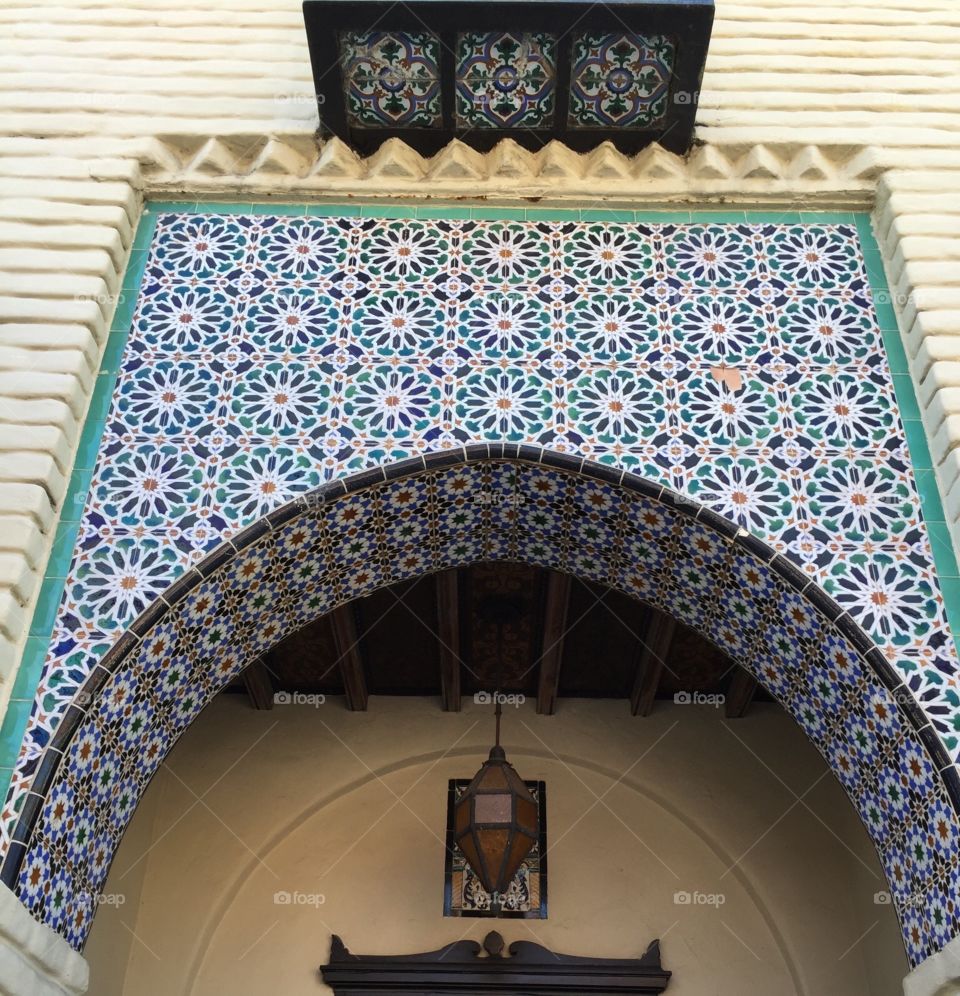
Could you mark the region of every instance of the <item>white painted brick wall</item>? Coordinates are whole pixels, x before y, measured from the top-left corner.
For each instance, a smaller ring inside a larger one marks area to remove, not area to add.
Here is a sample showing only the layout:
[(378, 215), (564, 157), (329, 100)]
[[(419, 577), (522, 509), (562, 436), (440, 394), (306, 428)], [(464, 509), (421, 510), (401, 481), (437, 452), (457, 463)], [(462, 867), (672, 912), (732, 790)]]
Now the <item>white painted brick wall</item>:
[(698, 137), (705, 142), (683, 161), (651, 148), (631, 162), (608, 148), (580, 157), (552, 145), (536, 156), (506, 145), (485, 156), (455, 145), (430, 162), (392, 143), (365, 163), (335, 142), (318, 149), (313, 91), (299, 0), (208, 0), (200, 9), (171, 0), (16, 0), (0, 8), (0, 710), (4, 707), (52, 539), (112, 309), (145, 189), (176, 196), (309, 199), (351, 196), (484, 197), (501, 202), (525, 196), (585, 205), (732, 201), (787, 209), (875, 206), (875, 220), (954, 536), (960, 533), (960, 3), (944, 0), (717, 0), (717, 19), (702, 91)]

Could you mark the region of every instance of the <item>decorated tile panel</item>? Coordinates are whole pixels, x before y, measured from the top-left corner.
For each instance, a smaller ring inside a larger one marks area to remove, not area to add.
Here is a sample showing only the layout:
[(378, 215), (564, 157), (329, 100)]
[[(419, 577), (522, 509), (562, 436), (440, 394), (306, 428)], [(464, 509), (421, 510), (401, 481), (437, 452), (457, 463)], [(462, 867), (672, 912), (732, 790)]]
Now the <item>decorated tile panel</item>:
[(435, 127), (441, 123), (440, 72), (440, 39), (427, 32), (417, 33), (372, 31), (368, 32), (342, 32), (339, 39), (341, 72), (343, 79), (347, 117), (356, 127)]
[(663, 36), (644, 37), (636, 34), (584, 32), (574, 37), (569, 112), (569, 125), (574, 128), (604, 128), (613, 127), (652, 128), (665, 117), (676, 52), (674, 40)]
[(556, 99), (556, 37), (542, 33), (518, 33), (506, 32), (488, 33), (469, 32), (458, 35), (456, 53), (456, 120), (459, 128), (547, 128), (552, 126)]
[[(377, 466), (484, 440), (532, 445), (641, 475), (669, 487), (692, 508), (702, 503), (779, 551), (866, 631), (952, 759), (957, 760), (956, 657), (855, 227), (847, 224), (628, 224), (164, 214), (158, 220), (104, 432), (28, 728), (3, 815), (7, 840), (56, 725), (91, 671), (134, 618), (201, 557), (277, 506), (320, 485)], [(481, 472), (455, 472), (440, 504), (410, 479), (383, 484), (383, 502), (345, 501), (342, 522), (312, 509), (273, 532), (297, 548), (295, 567), (251, 563), (223, 589), (212, 576), (203, 632), (219, 619), (237, 652), (171, 669), (166, 679), (194, 690), (165, 712), (163, 683), (145, 693), (166, 736), (181, 731), (225, 675), (237, 673), (251, 647), (259, 649), (353, 595), (406, 576), (481, 559), (525, 559), (616, 586), (675, 613), (752, 667), (822, 742), (793, 634), (765, 603), (764, 635), (748, 640), (741, 623), (761, 611), (735, 587), (756, 570), (715, 560), (701, 527), (677, 526), (671, 509), (597, 481), (561, 509), (550, 506), (553, 473), (522, 495), (514, 467), (484, 464)], [(680, 569), (671, 550), (693, 545), (699, 559)], [(824, 752), (841, 772), (850, 770), (847, 754)], [(612, 495), (621, 511), (615, 522), (602, 519)], [(656, 580), (669, 563), (683, 583)]]

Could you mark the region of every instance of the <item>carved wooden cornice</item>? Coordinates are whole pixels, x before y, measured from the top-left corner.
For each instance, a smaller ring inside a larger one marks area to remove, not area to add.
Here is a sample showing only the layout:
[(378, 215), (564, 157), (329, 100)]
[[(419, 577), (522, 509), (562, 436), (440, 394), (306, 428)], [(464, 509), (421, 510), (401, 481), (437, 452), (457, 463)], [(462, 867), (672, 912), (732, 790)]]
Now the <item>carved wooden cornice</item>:
[(550, 996), (567, 993), (582, 996), (639, 996), (664, 992), (672, 974), (661, 967), (659, 940), (653, 941), (639, 959), (603, 959), (557, 954), (538, 944), (521, 940), (510, 944), (508, 957), (503, 955), (504, 941), (500, 934), (494, 931), (486, 936), (482, 946), (475, 941), (458, 941), (431, 952), (400, 956), (352, 955), (337, 935), (332, 937), (329, 963), (319, 968), (324, 981), (336, 994), (359, 993), (375, 996), (398, 992), (467, 994), (488, 993), (539, 993)]

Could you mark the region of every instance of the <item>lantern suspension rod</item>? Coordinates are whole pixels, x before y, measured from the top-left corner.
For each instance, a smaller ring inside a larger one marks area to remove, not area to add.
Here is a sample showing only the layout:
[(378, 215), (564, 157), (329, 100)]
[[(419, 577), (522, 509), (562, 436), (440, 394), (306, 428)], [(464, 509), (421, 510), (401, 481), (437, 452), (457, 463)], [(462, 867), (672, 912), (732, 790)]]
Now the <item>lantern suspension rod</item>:
[(503, 621), (499, 620), (497, 624), (497, 677), (495, 697), (495, 746), (500, 747), (500, 732), (502, 708), (501, 699), (502, 666), (503, 656)]

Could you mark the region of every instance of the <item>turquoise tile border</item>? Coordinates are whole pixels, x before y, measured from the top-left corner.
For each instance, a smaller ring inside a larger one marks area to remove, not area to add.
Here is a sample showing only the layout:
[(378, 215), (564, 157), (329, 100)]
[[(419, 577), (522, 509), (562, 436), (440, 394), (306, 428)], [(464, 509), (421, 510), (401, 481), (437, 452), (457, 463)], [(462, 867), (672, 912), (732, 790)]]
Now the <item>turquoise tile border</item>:
[(630, 224), (634, 223), (637, 220), (635, 211), (629, 210), (599, 209), (584, 209), (579, 212), (579, 220), (583, 222), (596, 222)]
[(512, 208), (504, 207), (489, 206), (485, 207), (476, 207), (471, 209), (471, 218), (475, 220), (505, 220), (522, 221), (526, 219), (526, 209), (522, 208)]
[(870, 215), (861, 211), (853, 216), (864, 253), (868, 278), (889, 362), (906, 435), (923, 515), (927, 528), (943, 597), (946, 616), (955, 638), (960, 638), (960, 578), (949, 526), (946, 519), (919, 405), (892, 302), (892, 295), (886, 281), (882, 255), (874, 233)]
[(916, 398), (879, 252), (868, 213), (775, 212), (738, 210), (708, 211), (553, 208), (486, 205), (469, 207), (461, 203), (423, 205), (392, 201), (348, 204), (236, 203), (190, 201), (159, 201), (146, 204), (135, 234), (118, 302), (78, 449), (46, 573), (31, 625), (27, 645), (0, 733), (0, 785), (9, 785), (43, 664), (85, 500), (103, 431), (158, 215), (164, 213), (266, 214), (469, 220), (520, 220), (676, 223), (854, 224), (858, 231), (883, 338), (894, 379), (924, 515), (929, 532), (951, 630), (960, 635), (960, 579)]

